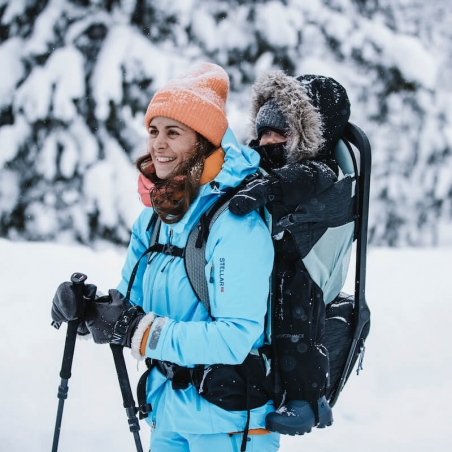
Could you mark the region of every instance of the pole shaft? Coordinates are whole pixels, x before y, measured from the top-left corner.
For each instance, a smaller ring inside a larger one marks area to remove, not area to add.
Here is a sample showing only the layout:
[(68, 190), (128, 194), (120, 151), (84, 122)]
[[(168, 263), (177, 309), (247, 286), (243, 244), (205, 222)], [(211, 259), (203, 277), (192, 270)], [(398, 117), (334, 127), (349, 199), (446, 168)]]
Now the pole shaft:
[[(78, 326), (80, 321), (79, 319), (68, 321), (65, 344), (62, 361), (61, 369), (60, 373), (61, 381), (57, 394), (59, 401), (55, 425), (52, 448), (52, 452), (57, 452), (58, 448), (64, 406), (64, 402), (67, 397), (69, 388), (68, 385), (68, 381), (71, 376), (71, 372)], [(84, 283), (87, 278), (83, 273), (73, 273), (71, 276), (72, 287), (76, 296), (78, 303), (83, 303), (83, 295)]]
[(134, 437), (137, 452), (143, 452), (143, 450), (139, 433), (140, 428), (138, 419), (136, 415), (135, 401), (134, 401), (123, 353), (123, 347), (119, 345), (110, 344), (114, 359), (117, 374), (123, 400), (123, 405), (126, 410), (126, 412), (128, 419), (129, 429), (132, 433)]

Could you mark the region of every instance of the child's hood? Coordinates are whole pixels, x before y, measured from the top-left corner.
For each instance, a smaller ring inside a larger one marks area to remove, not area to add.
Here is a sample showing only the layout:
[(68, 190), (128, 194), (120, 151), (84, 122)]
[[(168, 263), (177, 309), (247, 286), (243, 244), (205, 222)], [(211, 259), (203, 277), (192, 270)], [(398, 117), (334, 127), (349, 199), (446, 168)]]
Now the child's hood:
[(271, 98), (275, 100), (290, 126), (287, 145), (287, 161), (291, 163), (298, 162), (304, 159), (329, 156), (333, 150), (338, 140), (342, 135), (350, 115), (350, 104), (345, 89), (332, 78), (315, 75), (305, 75), (297, 78), (289, 76), (280, 70), (260, 75), (253, 86), (253, 91), (251, 109), (251, 129), (252, 138), (256, 139), (256, 116), (262, 106)]

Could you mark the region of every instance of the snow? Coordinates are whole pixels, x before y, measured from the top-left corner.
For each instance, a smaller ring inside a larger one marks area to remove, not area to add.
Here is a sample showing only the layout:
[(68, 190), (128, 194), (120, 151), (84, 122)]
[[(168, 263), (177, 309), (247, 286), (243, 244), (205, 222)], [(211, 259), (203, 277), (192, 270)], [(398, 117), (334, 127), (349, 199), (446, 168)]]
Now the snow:
[(22, 62), (16, 57), (20, 54), (23, 43), (20, 38), (13, 38), (0, 45), (0, 60), (5, 67), (9, 67), (7, 71), (3, 71), (2, 76), (2, 81), (0, 84), (0, 107), (2, 107), (9, 104), (13, 98), (14, 91), (17, 84), (23, 75), (24, 70)]
[[(144, 151), (146, 135), (142, 119), (152, 95), (174, 77), (203, 60), (222, 65), (230, 76), (231, 88), (227, 105), (228, 119), (239, 141), (245, 142), (249, 136), (250, 83), (263, 71), (286, 69), (294, 74), (317, 73), (333, 77), (346, 87), (352, 106), (351, 120), (367, 133), (373, 148), (372, 204), (377, 212), (370, 217), (373, 244), (440, 244), (448, 239), (447, 229), (435, 225), (451, 221), (451, 145), (452, 141), (451, 62), (448, 0), (431, 3), (418, 0), (380, 0), (378, 12), (372, 13), (370, 4), (348, 0), (297, 0), (257, 2), (211, 1), (192, 0), (181, 2), (138, 2), (131, 0), (112, 3), (111, 8), (106, 8), (103, 1), (83, 2), (51, 0), (37, 6), (26, 0), (0, 0), (5, 39), (0, 45), (0, 59), (7, 68), (0, 80), (0, 166), (18, 174), (10, 180), (21, 195), (15, 212), (6, 210), (1, 222), (10, 224), (7, 215), (18, 215), (30, 200), (42, 199), (50, 186), (59, 184), (62, 189), (73, 190), (73, 174), (82, 179), (86, 171), (106, 155), (104, 137), (107, 133), (129, 158), (124, 164), (133, 170), (133, 161)], [(117, 219), (126, 224), (133, 215), (114, 206), (100, 218), (95, 211), (86, 208), (79, 199), (77, 209), (72, 205), (58, 205), (54, 224), (61, 229), (69, 216), (78, 226), (71, 239), (99, 235)], [(5, 233), (10, 237), (33, 238), (32, 230), (26, 225), (23, 229), (11, 228)], [(134, 15), (136, 6), (146, 4), (143, 24)], [(36, 163), (24, 171), (21, 156)], [(99, 198), (86, 199), (86, 205), (95, 206)], [(107, 173), (117, 172), (110, 159)], [(111, 232), (116, 240), (121, 234), (114, 228)], [(55, 230), (53, 237), (68, 233)], [(42, 216), (50, 208), (43, 205)]]
[(96, 115), (98, 119), (105, 120), (110, 112), (110, 102), (121, 104), (123, 97), (123, 80), (130, 83), (141, 78), (149, 78), (153, 79), (158, 89), (169, 81), (177, 71), (182, 71), (188, 63), (176, 55), (168, 56), (164, 48), (155, 47), (139, 33), (131, 28), (124, 25), (111, 27), (98, 57), (91, 82), (93, 94), (96, 101)]
[(0, 169), (0, 212), (7, 212), (14, 208), (14, 204), (15, 205), (19, 196), (18, 181), (17, 182), (18, 177), (16, 173), (5, 169)]
[(22, 116), (19, 116), (15, 124), (3, 126), (0, 130), (0, 143), (2, 143), (0, 158), (0, 168), (2, 168), (6, 162), (10, 161), (16, 156), (18, 151), (28, 134), (30, 129), (29, 125)]
[[(267, 38), (269, 42), (272, 42), (275, 47), (296, 46), (299, 42), (298, 31), (303, 29), (303, 18), (296, 9), (291, 9), (289, 14), (286, 6), (276, 1), (271, 1), (256, 10), (257, 16), (256, 25), (259, 32)], [(286, 30), (282, 34), (281, 30)]]
[[(367, 344), (364, 369), (359, 376), (352, 375), (334, 410), (335, 422), (332, 427), (299, 437), (282, 437), (280, 452), (292, 452), (303, 450), (322, 452), (401, 452), (437, 452), (447, 450), (452, 441), (449, 410), (452, 400), (450, 333), (449, 321), (452, 311), (449, 283), (452, 248), (435, 249), (431, 248), (401, 249), (371, 248), (368, 254), (367, 298), (372, 311), (372, 328)], [(51, 301), (57, 286), (75, 271), (81, 271), (104, 292), (118, 283), (125, 250), (105, 246), (96, 250), (74, 245), (69, 246), (46, 243), (16, 242), (0, 239), (0, 266), (3, 314), (0, 318), (1, 337), (0, 352), (2, 367), (0, 397), (2, 401), (0, 439), (1, 449), (10, 452), (21, 452), (25, 450), (50, 450), (58, 404), (57, 393), (65, 333), (65, 325), (58, 331), (50, 326)], [(78, 340), (76, 346), (68, 397), (65, 402), (59, 450), (68, 452), (134, 451), (133, 435), (129, 431), (109, 346), (96, 345), (90, 341)], [(142, 363), (139, 368), (127, 350), (125, 354), (133, 389), (144, 368)], [(150, 432), (146, 423), (141, 423), (141, 434), (144, 450), (148, 448)], [(345, 288), (350, 292), (351, 278)]]
[[(120, 211), (129, 228), (142, 208), (142, 204), (138, 201), (139, 197), (136, 191), (137, 171), (129, 162), (127, 157), (115, 141), (105, 134), (104, 139), (106, 154), (104, 160), (98, 161), (87, 170), (84, 179), (84, 192), (87, 198), (91, 200), (97, 205), (102, 223), (110, 227), (115, 227), (119, 222), (118, 217)], [(129, 238), (125, 238), (126, 243)]]
[(109, 102), (112, 101), (116, 104), (121, 104), (123, 93), (122, 86), (123, 72), (124, 70), (121, 64), (130, 43), (128, 37), (129, 31), (126, 27), (120, 26), (111, 29), (105, 41), (105, 43), (97, 59), (98, 63), (95, 68), (92, 80), (92, 88), (97, 104), (96, 111), (96, 115), (99, 119), (104, 120), (108, 117), (110, 111)]
[(405, 78), (409, 81), (413, 80), (429, 88), (433, 88), (437, 77), (437, 63), (433, 57), (418, 39), (412, 36), (398, 34), (394, 33), (385, 26), (374, 21), (368, 21), (367, 26), (368, 31), (374, 42), (379, 48), (382, 60), (386, 61), (386, 64), (390, 64), (400, 69)]
[[(17, 0), (13, 2), (9, 2), (7, 6), (5, 11), (2, 16), (1, 21), (2, 24), (6, 24), (10, 22), (14, 17), (22, 15), (26, 7), (26, 0)], [(6, 0), (2, 0), (0, 3), (1, 7), (8, 1)]]
[(64, 5), (64, 1), (60, 0), (51, 0), (43, 11), (37, 18), (33, 28), (33, 33), (30, 40), (27, 43), (26, 48), (26, 52), (29, 52), (37, 54), (42, 54), (46, 52), (51, 45), (54, 37), (54, 32), (53, 27), (56, 21), (60, 18)]
[(69, 46), (54, 51), (44, 66), (38, 68), (20, 87), (17, 92), (14, 104), (15, 112), (23, 109), (29, 122), (33, 122), (40, 119), (44, 120), (47, 116), (53, 99), (54, 116), (67, 121), (76, 116), (76, 111), (72, 100), (82, 97), (84, 92), (83, 58), (79, 51), (73, 47)]
[(192, 28), (193, 26), (193, 34), (200, 40), (206, 42), (206, 49), (209, 51), (214, 51), (219, 45), (218, 41), (220, 41), (222, 37), (217, 35), (216, 30), (216, 25), (214, 20), (211, 15), (201, 10), (198, 14), (194, 14), (193, 17)]

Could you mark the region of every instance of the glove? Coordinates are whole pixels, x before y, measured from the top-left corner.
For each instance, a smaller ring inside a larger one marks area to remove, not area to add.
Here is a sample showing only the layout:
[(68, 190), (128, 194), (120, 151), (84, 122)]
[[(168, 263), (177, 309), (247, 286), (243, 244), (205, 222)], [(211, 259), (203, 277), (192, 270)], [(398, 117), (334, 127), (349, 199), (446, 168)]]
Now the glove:
[(244, 215), (263, 206), (267, 206), (271, 208), (272, 203), (280, 201), (282, 196), (281, 188), (279, 179), (275, 175), (268, 174), (268, 175), (257, 177), (253, 179), (237, 192), (231, 200), (229, 206), (229, 210), (236, 215)]
[(95, 300), (86, 304), (84, 319), (87, 328), (92, 335), (95, 343), (100, 344), (110, 343), (131, 348), (132, 337), (140, 321), (145, 315), (143, 309), (139, 306), (131, 304), (121, 293), (114, 289), (110, 289), (108, 295), (100, 297)]
[[(63, 323), (82, 318), (87, 300), (94, 300), (98, 288), (92, 284), (86, 284), (83, 288), (83, 299), (80, 300), (75, 293), (71, 282), (63, 282), (57, 289), (53, 299), (51, 313), (53, 323), (58, 329), (62, 322)], [(77, 333), (80, 335), (85, 335), (89, 333), (84, 322), (82, 320), (78, 327)]]
[(324, 161), (306, 160), (302, 162), (290, 164), (273, 170), (272, 175), (280, 180), (281, 196), (281, 201), (282, 199), (289, 212), (293, 212), (300, 205), (308, 203), (315, 197), (333, 185), (337, 181), (337, 177), (331, 166), (334, 166), (334, 162), (332, 163), (328, 160)]

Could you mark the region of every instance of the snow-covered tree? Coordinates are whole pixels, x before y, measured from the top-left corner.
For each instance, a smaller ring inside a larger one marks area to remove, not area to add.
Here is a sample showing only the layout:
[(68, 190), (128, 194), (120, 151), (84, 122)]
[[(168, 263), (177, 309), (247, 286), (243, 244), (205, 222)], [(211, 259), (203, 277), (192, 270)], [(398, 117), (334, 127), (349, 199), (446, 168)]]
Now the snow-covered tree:
[(250, 86), (258, 73), (280, 67), (291, 74), (316, 73), (332, 76), (346, 87), (352, 103), (352, 120), (368, 133), (374, 152), (371, 201), (370, 237), (373, 244), (426, 244), (444, 240), (444, 232), (451, 225), (452, 173), (451, 33), (447, 25), (450, 14), (447, 0), (424, 2), (420, 0), (168, 0), (0, 0), (0, 63), (4, 66), (0, 80), (0, 236), (33, 240), (75, 240), (89, 244), (101, 239), (126, 244), (131, 224), (141, 207), (135, 188), (137, 174), (132, 161), (146, 149), (146, 132), (143, 125), (144, 112), (154, 92), (173, 76), (203, 59), (221, 64), (231, 76), (231, 91), (227, 109), (231, 125), (241, 140), (247, 139)]

